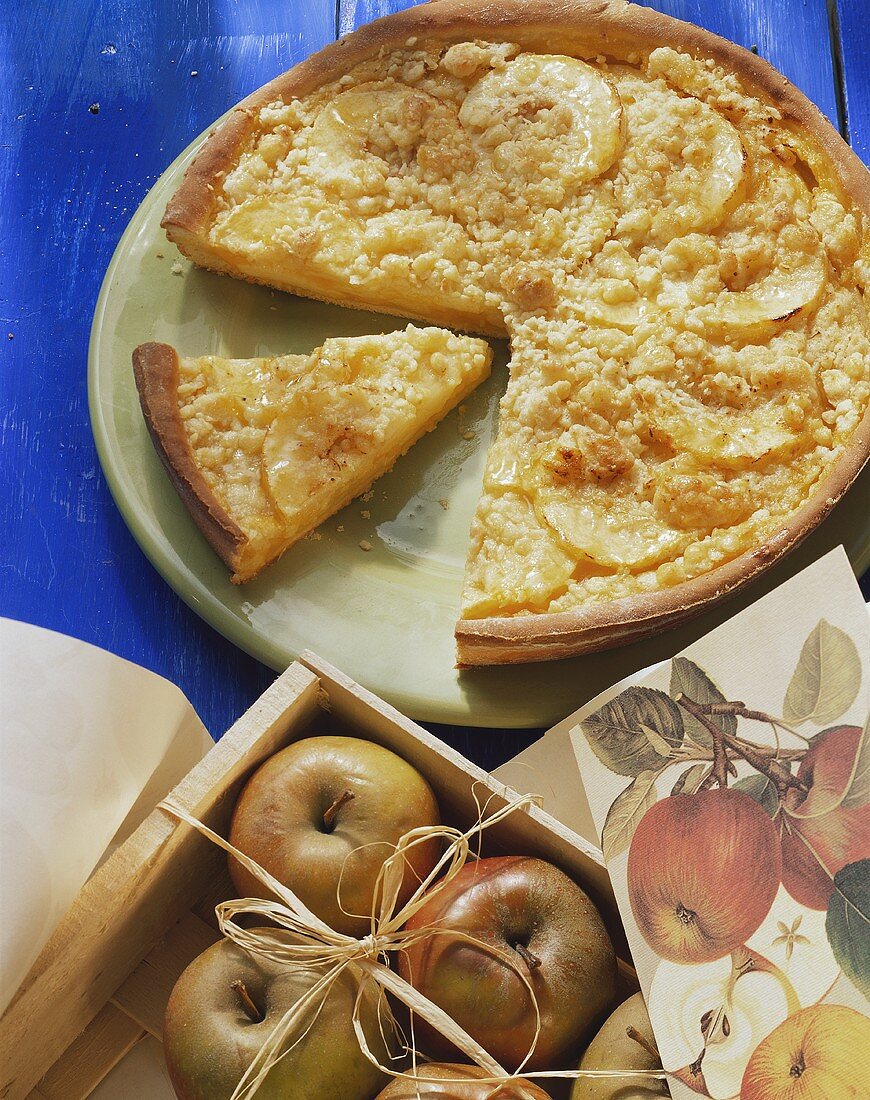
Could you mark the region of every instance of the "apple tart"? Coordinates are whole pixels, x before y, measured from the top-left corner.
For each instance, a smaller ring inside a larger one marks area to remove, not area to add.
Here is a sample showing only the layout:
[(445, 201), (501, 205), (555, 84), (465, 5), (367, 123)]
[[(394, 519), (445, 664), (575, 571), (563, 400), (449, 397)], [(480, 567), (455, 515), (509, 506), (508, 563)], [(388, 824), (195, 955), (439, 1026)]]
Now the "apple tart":
[(180, 250), (201, 266), (327, 301), (389, 312), (511, 340), (510, 375), (473, 525), (457, 639), (461, 665), (544, 659), (620, 643), (689, 615), (743, 583), (799, 542), (845, 492), (867, 457), (870, 434), (870, 339), (865, 292), (870, 273), (870, 175), (817, 110), (765, 61), (703, 30), (620, 0), (504, 0), (498, 6), (439, 0), (376, 22), (333, 44), (250, 97), (209, 137), (167, 209), (163, 225)]
[(156, 448), (193, 519), (232, 572), (235, 583), (250, 580), (288, 548), (361, 493), (488, 375), (492, 356), (487, 342), (437, 329), (408, 327), (404, 332), (329, 340), (311, 354), (242, 360), (211, 356), (184, 358), (167, 344), (149, 343), (136, 348), (132, 361), (143, 411)]

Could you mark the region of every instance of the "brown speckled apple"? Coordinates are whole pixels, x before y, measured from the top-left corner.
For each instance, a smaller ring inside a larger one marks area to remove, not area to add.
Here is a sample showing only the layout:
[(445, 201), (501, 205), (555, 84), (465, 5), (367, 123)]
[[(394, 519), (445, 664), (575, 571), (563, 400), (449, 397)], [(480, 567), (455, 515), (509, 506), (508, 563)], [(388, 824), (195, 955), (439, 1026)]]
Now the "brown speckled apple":
[(419, 1081), (396, 1078), (378, 1095), (377, 1100), (550, 1100), (549, 1095), (536, 1085), (521, 1079), (513, 1080), (503, 1085), (484, 1083), (488, 1075), (482, 1069), (469, 1065), (442, 1063), (426, 1063), (417, 1066), (417, 1076), (423, 1078), (438, 1078), (438, 1081)]
[[(171, 1080), (178, 1100), (227, 1100), (282, 1016), (321, 975), (315, 970), (290, 969), (252, 955), (228, 940), (219, 941), (194, 960), (179, 977), (167, 1006), (163, 1032), (164, 1051)], [(371, 1100), (386, 1078), (362, 1055), (351, 1021), (358, 986), (347, 972), (332, 987), (312, 1028), (287, 1056), (274, 1066), (256, 1096), (260, 1100)], [(387, 1054), (380, 1033), (374, 1004), (364, 1003), (361, 1020), (371, 1049), (385, 1065)]]
[[(439, 811), (434, 794), (423, 776), (399, 756), (372, 742), (357, 738), (327, 735), (302, 739), (272, 756), (250, 777), (235, 806), (229, 836), (231, 843), (292, 889), (307, 907), (337, 931), (361, 937), (369, 932), (373, 893), (378, 872), (406, 830), (439, 824)], [(409, 854), (399, 901), (404, 902), (437, 861), (441, 843), (434, 841), (415, 847)], [(263, 897), (267, 892), (258, 880), (231, 858), (229, 864), (234, 885), (241, 896)], [(341, 880), (341, 906), (337, 896)]]
[[(515, 856), (485, 859), (467, 864), (453, 881), (418, 911), (406, 927), (411, 929), (434, 924), (446, 932), (423, 939), (398, 955), (400, 974), (454, 1019), (509, 1071), (515, 1069), (526, 1055), (534, 1037), (535, 1016), (528, 990), (516, 971), (489, 950), (448, 934), (453, 929), (509, 954), (533, 987), (542, 1020), (536, 1051), (526, 1068), (551, 1068), (558, 1058), (580, 1048), (581, 1040), (614, 1003), (617, 965), (614, 950), (598, 911), (580, 887), (554, 865), (533, 857)], [(418, 1019), (416, 1031), (425, 1052), (437, 1057), (456, 1055), (449, 1043)]]

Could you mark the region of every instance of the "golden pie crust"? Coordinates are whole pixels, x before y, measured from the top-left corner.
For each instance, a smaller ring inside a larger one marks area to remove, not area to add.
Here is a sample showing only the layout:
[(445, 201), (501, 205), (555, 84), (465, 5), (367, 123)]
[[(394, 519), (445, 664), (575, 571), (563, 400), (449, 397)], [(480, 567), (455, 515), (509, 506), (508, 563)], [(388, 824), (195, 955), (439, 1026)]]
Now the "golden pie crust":
[(870, 175), (818, 110), (764, 60), (703, 30), (620, 0), (566, 3), (541, 0), (478, 4), (439, 0), (366, 25), (251, 95), (209, 138), (168, 206), (163, 225), (180, 250), (201, 266), (344, 305), (358, 305), (512, 340), (511, 373), (474, 523), (457, 642), (460, 665), (542, 660), (620, 644), (689, 617), (752, 578), (796, 545), (827, 514), (858, 474), (870, 447), (870, 334), (864, 297), (870, 274)]

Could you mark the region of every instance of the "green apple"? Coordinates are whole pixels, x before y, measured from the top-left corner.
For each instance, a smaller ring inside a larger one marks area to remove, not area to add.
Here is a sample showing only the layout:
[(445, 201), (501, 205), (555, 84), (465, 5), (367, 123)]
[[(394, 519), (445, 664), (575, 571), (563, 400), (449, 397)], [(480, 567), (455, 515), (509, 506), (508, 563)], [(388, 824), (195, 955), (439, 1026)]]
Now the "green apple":
[[(579, 1068), (586, 1070), (619, 1069), (662, 1069), (645, 1003), (641, 994), (637, 993), (621, 1004), (610, 1016), (592, 1041), (582, 1059)], [(652, 1079), (632, 1078), (580, 1078), (575, 1081), (570, 1100), (651, 1100), (655, 1097), (668, 1096), (669, 1091), (665, 1082)]]
[[(494, 857), (467, 864), (450, 884), (436, 894), (408, 922), (407, 929), (436, 925), (440, 932), (406, 948), (398, 957), (399, 973), (454, 1019), (509, 1071), (517, 1067), (526, 1055), (535, 1035), (535, 1013), (528, 989), (519, 973), (492, 951), (493, 947), (511, 957), (534, 991), (540, 1015), (540, 1034), (528, 1068), (552, 1068), (558, 1059), (580, 1049), (583, 1038), (614, 1003), (616, 979), (615, 951), (597, 909), (580, 887), (554, 865), (528, 856)], [(422, 1048), (433, 1057), (456, 1055), (453, 1046), (419, 1019), (416, 1025)], [(480, 947), (450, 933), (454, 931), (479, 941)]]
[(418, 1064), (416, 1076), (423, 1078), (437, 1078), (437, 1081), (421, 1081), (396, 1078), (377, 1096), (377, 1100), (550, 1100), (549, 1095), (536, 1085), (521, 1079), (513, 1080), (502, 1086), (480, 1082), (490, 1075), (475, 1066), (459, 1064), (435, 1063)]
[[(187, 967), (176, 983), (167, 1005), (163, 1037), (165, 1055), (172, 1084), (179, 1100), (227, 1100), (284, 1013), (317, 981), (323, 970), (290, 968), (250, 954), (226, 938), (210, 947)], [(305, 1037), (270, 1071), (256, 1098), (261, 1100), (371, 1100), (386, 1078), (363, 1056), (351, 1022), (358, 986), (347, 970), (330, 989), (317, 1018)], [(364, 1002), (361, 1019), (369, 1046), (383, 1064), (389, 1056), (382, 1040), (374, 1003)]]
[[(269, 758), (246, 783), (235, 806), (229, 836), (230, 842), (294, 891), (304, 904), (336, 931), (360, 937), (370, 931), (373, 894), (378, 873), (404, 833), (417, 827), (438, 825), (440, 819), (436, 798), (423, 776), (399, 756), (375, 743), (356, 738), (329, 735), (302, 739)], [(440, 841), (432, 840), (409, 851), (399, 903), (406, 901), (419, 881), (432, 870), (441, 852)], [(264, 897), (267, 891), (258, 880), (231, 858), (229, 871), (240, 896)]]

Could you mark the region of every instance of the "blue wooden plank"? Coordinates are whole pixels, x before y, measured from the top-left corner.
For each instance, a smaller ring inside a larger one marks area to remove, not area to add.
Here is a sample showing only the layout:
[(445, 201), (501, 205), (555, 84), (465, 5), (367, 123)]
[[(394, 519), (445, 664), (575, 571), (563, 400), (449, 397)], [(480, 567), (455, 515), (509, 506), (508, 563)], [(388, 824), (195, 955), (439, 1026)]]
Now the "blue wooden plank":
[(838, 58), (840, 63), (846, 130), (852, 147), (865, 164), (870, 165), (870, 7), (867, 0), (836, 0), (835, 32)]
[(0, 333), (3, 361), (0, 515), (4, 536), (0, 553), (0, 613), (86, 639), (168, 676), (187, 693), (213, 734), (220, 734), (275, 675), (218, 636), (176, 597), (139, 551), (110, 498), (95, 453), (87, 410), (86, 353), (92, 311), (105, 268), (125, 225), (155, 178), (193, 137), (241, 97), (334, 37), (336, 0), (306, 0), (304, 13), (282, 0), (186, 0), (154, 5), (135, 0), (32, 0), (27, 5), (0, 4), (0, 70), (4, 77), (5, 104), (0, 117)]
[[(835, 125), (839, 125), (837, 90), (833, 66), (830, 33), (826, 0), (791, 0), (774, 3), (767, 0), (649, 0), (645, 5), (678, 18), (693, 22), (748, 48), (752, 46), (812, 99)], [(413, 6), (413, 0), (339, 0), (339, 33), (344, 34), (372, 19)], [(867, 0), (847, 0), (857, 13), (859, 8), (867, 9)]]

